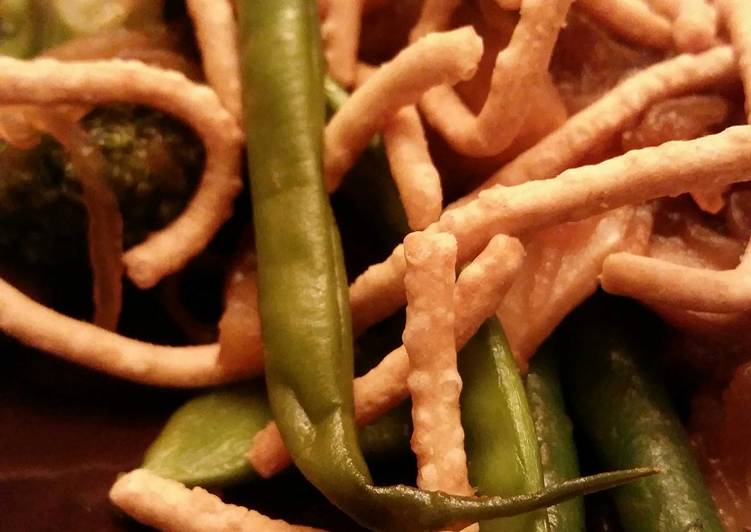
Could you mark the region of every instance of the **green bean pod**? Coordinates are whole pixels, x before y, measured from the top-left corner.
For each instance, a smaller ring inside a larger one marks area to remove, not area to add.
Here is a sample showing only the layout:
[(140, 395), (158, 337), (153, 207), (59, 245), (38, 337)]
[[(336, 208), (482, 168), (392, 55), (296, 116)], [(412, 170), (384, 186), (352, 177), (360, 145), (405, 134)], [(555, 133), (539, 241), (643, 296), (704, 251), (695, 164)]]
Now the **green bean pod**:
[(341, 247), (322, 178), (322, 133), (325, 120), (319, 26), (314, 0), (240, 0), (238, 10), (250, 176), (258, 265), (259, 301), (266, 358), (266, 381), (271, 410), (290, 454), (303, 475), (333, 503), (363, 525), (376, 530), (435, 530), (466, 522), (510, 516), (541, 508), (584, 492), (604, 489), (654, 472), (650, 470), (610, 473), (569, 482), (527, 496), (478, 498), (451, 496), (438, 492), (427, 492), (405, 486), (375, 487), (358, 444), (354, 417), (351, 325)]
[[(462, 350), (458, 359), (463, 385), (461, 400), (462, 423), (464, 430), (470, 482), (481, 495), (512, 495), (537, 491), (543, 487), (543, 477), (535, 427), (519, 371), (498, 320), (491, 317)], [(548, 528), (546, 513), (541, 511), (479, 523), (482, 532), (527, 532), (531, 531), (546, 532)]]
[(723, 530), (691, 449), (688, 438), (662, 386), (643, 359), (635, 336), (626, 329), (623, 323), (628, 314), (611, 307), (594, 305), (577, 314), (569, 321), (568, 334), (569, 354), (565, 381), (576, 424), (585, 433), (602, 465), (610, 468), (657, 467), (664, 473), (618, 488), (613, 494), (623, 528), (627, 532), (665, 532), (688, 531), (719, 532)]
[[(580, 473), (573, 433), (572, 423), (566, 412), (559, 374), (557, 354), (548, 346), (544, 346), (532, 359), (525, 384), (530, 409), (536, 432), (542, 464), (542, 470), (545, 485), (554, 485), (563, 481), (578, 477)], [(548, 522), (551, 532), (576, 532), (585, 530), (585, 520), (583, 499), (578, 497), (547, 509)]]
[(271, 410), (295, 462), (303, 474), (340, 508), (362, 507), (363, 490), (372, 482), (357, 441), (352, 404), (352, 343), (346, 281), (336, 227), (322, 180), (322, 136), (325, 108), (318, 22), (315, 2), (304, 0), (279, 0), (271, 2), (245, 0), (237, 3), (243, 63), (244, 104), (248, 125), (248, 157), (258, 260), (259, 302), (266, 353), (266, 379)]

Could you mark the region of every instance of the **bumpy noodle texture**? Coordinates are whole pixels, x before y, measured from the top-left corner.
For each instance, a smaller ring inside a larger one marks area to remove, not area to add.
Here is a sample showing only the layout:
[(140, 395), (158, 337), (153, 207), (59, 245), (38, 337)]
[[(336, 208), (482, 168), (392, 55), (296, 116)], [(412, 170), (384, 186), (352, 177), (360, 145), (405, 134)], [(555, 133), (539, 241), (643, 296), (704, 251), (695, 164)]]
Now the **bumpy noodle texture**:
[[(333, 191), (374, 134), (383, 133), (389, 162), (412, 228), (426, 231), (411, 235), (382, 263), (371, 266), (351, 287), (351, 304), (356, 334), (408, 302), (405, 344), (387, 355), (373, 370), (353, 382), (357, 425), (365, 426), (412, 394), (419, 487), (470, 495), (458, 404), (461, 381), (456, 370), (456, 353), (490, 315), (498, 312), (521, 367), (564, 316), (601, 284), (607, 291), (639, 298), (685, 322), (710, 324), (710, 317), (740, 317), (751, 308), (751, 286), (747, 286), (748, 251), (735, 270), (716, 270), (701, 260), (696, 265), (673, 263), (665, 239), (652, 235), (652, 208), (642, 202), (691, 191), (704, 210), (715, 212), (724, 206), (725, 187), (751, 176), (751, 127), (736, 127), (696, 140), (661, 143), (704, 135), (727, 120), (729, 111), (722, 97), (687, 96), (684, 113), (672, 98), (734, 79), (740, 69), (748, 96), (751, 76), (751, 4), (743, 0), (578, 0), (572, 5), (625, 39), (650, 48), (706, 53), (673, 57), (636, 73), (544, 137), (526, 137), (533, 105), (529, 89), (547, 83), (558, 93), (547, 72), (553, 48), (572, 0), (486, 0), (505, 10), (521, 10), (508, 45), (497, 50), (486, 100), (475, 115), (450, 85), (473, 78), (481, 61), (484, 41), (469, 27), (449, 31), (459, 0), (425, 0), (406, 47), (359, 86), (325, 129), (325, 178)], [(179, 219), (124, 255), (127, 272), (139, 287), (149, 288), (202, 251), (229, 214), (239, 189), (242, 138), (239, 57), (233, 7), (229, 0), (187, 0), (210, 89), (177, 73), (131, 61), (60, 62), (52, 60), (20, 61), (0, 58), (0, 103), (26, 105), (133, 103), (159, 108), (191, 125), (206, 145), (206, 167), (196, 195)], [(0, 280), (0, 328), (23, 342), (81, 364), (141, 383), (181, 387), (214, 385), (256, 374), (264, 369), (253, 259), (248, 253), (231, 270), (218, 344), (188, 347), (158, 346), (129, 339), (47, 309)], [(250, 510), (222, 503), (217, 497), (138, 470), (120, 478), (111, 491), (112, 500), (140, 521), (167, 530), (313, 530), (268, 519)], [(509, 156), (533, 145), (441, 215), (442, 191), (416, 105), (433, 128), (458, 152), (472, 157)], [(331, 76), (349, 88), (358, 81), (357, 60), (362, 13), (382, 7), (383, 0), (322, 0), (322, 32)], [(255, 436), (248, 459), (261, 475), (270, 476), (291, 462), (279, 432), (272, 422)], [(592, 166), (574, 167), (623, 133), (621, 148), (629, 153)], [(650, 120), (672, 104), (685, 119), (665, 134)], [(153, 57), (156, 65), (200, 75), (170, 52)], [(717, 46), (717, 5), (724, 18), (734, 47)], [(455, 263), (468, 264), (454, 285)], [(505, 234), (524, 237), (527, 255), (518, 240)], [(512, 21), (517, 15), (499, 12)]]
[(354, 84), (356, 77), (357, 58), (358, 46), (360, 38), (360, 27), (364, 0), (326, 0), (324, 14), (321, 24), (321, 32), (324, 48), (324, 52), (330, 75), (343, 86), (350, 87)]
[[(457, 349), (461, 349), (487, 319), (495, 312), (498, 301), (502, 298), (520, 267), (524, 254), (521, 244), (518, 240), (499, 234), (491, 240), (486, 248), (460, 274), (454, 289), (455, 327), (455, 340)], [(365, 375), (354, 380), (355, 410), (358, 426), (366, 426), (396, 406), (408, 397), (407, 378), (409, 371), (409, 361), (405, 348), (401, 346), (385, 356), (379, 364)], [(289, 464), (291, 460), (275, 424), (271, 423), (254, 437), (248, 458), (255, 469), (260, 475), (267, 477), (278, 472)]]
[(671, 140), (691, 140), (708, 134), (726, 122), (731, 111), (727, 101), (722, 97), (715, 95), (689, 95), (660, 101), (649, 108), (645, 113), (637, 125), (623, 132), (621, 136), (621, 144), (624, 151), (651, 146), (656, 146)]
[(242, 108), (237, 25), (234, 20), (234, 10), (231, 0), (186, 0), (186, 6), (193, 22), (198, 43), (203, 61), (203, 68), (207, 80), (218, 96), (224, 106), (238, 122), (242, 122)]
[(316, 532), (314, 528), (291, 525), (281, 520), (273, 520), (255, 511), (222, 502), (218, 497), (201, 488), (190, 489), (178, 482), (160, 477), (144, 469), (138, 469), (120, 477), (110, 490), (109, 496), (113, 503), (140, 522), (166, 532), (202, 532), (210, 530), (214, 532)]
[[(440, 175), (432, 160), (421, 119), (415, 106), (409, 105), (399, 109), (387, 120), (382, 129), (383, 141), (392, 176), (397, 187), (409, 227), (414, 230), (421, 230), (438, 219), (442, 210), (443, 199)], [(372, 67), (362, 64), (358, 68), (358, 85), (362, 85), (376, 70)]]
[[(706, 187), (717, 187), (748, 180), (751, 167), (751, 156), (746, 148), (751, 140), (751, 127), (739, 126), (697, 140), (668, 142), (660, 146), (632, 151), (601, 163), (567, 170), (554, 179), (527, 182), (513, 187), (496, 186), (480, 193), (477, 198), (463, 205), (446, 211), (432, 229), (450, 232), (457, 238), (459, 263), (469, 260), (497, 233), (516, 235), (566, 222), (581, 220), (625, 205), (637, 204), (668, 195), (675, 195)], [(403, 282), (404, 262), (398, 258), (402, 251), (398, 249), (383, 262), (372, 266), (356, 279), (349, 290), (353, 307), (359, 307), (370, 301), (379, 303), (357, 321), (361, 328), (384, 318), (404, 303)], [(380, 293), (387, 295), (379, 301)]]
[(383, 132), (384, 145), (393, 177), (400, 194), (409, 226), (414, 230), (421, 230), (437, 220), (442, 212), (442, 194), (440, 176), (430, 156), (423, 126), (417, 110), (414, 106), (406, 106), (397, 111), (384, 127)]
[(481, 188), (487, 188), (495, 184), (513, 185), (536, 179), (549, 179), (580, 162), (587, 153), (600, 147), (652, 105), (667, 98), (691, 91), (700, 90), (730, 79), (737, 73), (735, 55), (731, 47), (718, 47), (699, 55), (680, 55), (642, 70), (625, 80), (594, 103), (573, 116), (562, 126), (494, 174)]
[(35, 302), (5, 282), (0, 279), (0, 330), (25, 344), (81, 365), (132, 381), (151, 385), (173, 387), (200, 387), (224, 383), (251, 376), (254, 372), (251, 367), (225, 366), (219, 361), (219, 346), (215, 344), (186, 347), (172, 347), (156, 345), (127, 338), (89, 323), (70, 318)]
[(255, 259), (250, 253), (245, 253), (231, 271), (225, 301), (225, 310), (219, 323), (219, 343), (184, 347), (162, 346), (127, 338), (92, 324), (67, 317), (36, 302), (0, 279), (0, 291), (3, 303), (0, 309), (0, 329), (27, 345), (53, 354), (70, 361), (124, 379), (157, 386), (194, 388), (225, 383), (257, 375), (263, 371), (263, 350), (260, 332), (260, 320), (257, 308), (257, 291), (255, 279)]
[(417, 486), (423, 489), (444, 491), (451, 494), (472, 495), (473, 491), (469, 483), (464, 445), (464, 434), (461, 424), (459, 400), (462, 384), (457, 367), (454, 334), (454, 297), (456, 246), (453, 236), (443, 233), (423, 233), (417, 232), (407, 236), (404, 242), (406, 264), (405, 287), (407, 298), (407, 315), (403, 338), (410, 366), (407, 384), (412, 400), (412, 417), (414, 426), (411, 443), (418, 465)]
[(745, 102), (749, 123), (751, 123), (751, 72), (751, 4), (744, 0), (717, 0), (717, 4), (720, 8), (730, 33), (732, 43), (737, 51), (741, 76), (745, 90)]
[(643, 252), (646, 248), (651, 230), (651, 213), (648, 207), (635, 208), (628, 206), (578, 222), (564, 224), (540, 231), (525, 241), (526, 258), (513, 284), (499, 306), (498, 315), (518, 364), (524, 373), (528, 362), (540, 346), (567, 314), (596, 290), (605, 257), (614, 252), (627, 248), (634, 252)]
[(527, 95), (528, 87), (537, 84), (547, 69), (557, 36), (566, 18), (572, 0), (523, 0), (521, 7), (521, 18), (514, 31), (510, 43), (497, 56), (487, 99), (478, 115), (474, 115), (450, 87), (439, 86), (427, 91), (420, 101), (420, 107), (427, 120), (449, 143), (458, 152), (478, 157), (495, 155), (507, 148), (516, 137), (524, 124), (531, 102)]
[(675, 47), (680, 51), (687, 52), (699, 52), (707, 49), (713, 45), (717, 38), (718, 17), (715, 7), (706, 0), (649, 0), (649, 4), (658, 12), (672, 20), (673, 25), (672, 30)]
[(180, 73), (147, 66), (140, 62), (119, 60), (84, 62), (62, 62), (51, 59), (24, 61), (3, 57), (0, 61), (0, 102), (14, 104), (47, 104), (70, 103), (98, 104), (122, 102), (135, 103), (153, 107), (175, 116), (192, 127), (205, 143), (206, 161), (199, 187), (189, 204), (179, 217), (165, 228), (150, 235), (147, 240), (126, 252), (124, 260), (128, 274), (137, 285), (144, 288), (152, 287), (163, 277), (179, 270), (204, 248), (219, 228), (232, 214), (233, 201), (241, 189), (240, 170), (242, 136), (235, 120), (224, 108), (212, 90), (189, 80)]
[[(691, 95), (662, 101), (654, 105), (647, 111), (639, 124), (623, 133), (621, 143), (624, 151), (650, 146), (655, 146), (671, 140), (688, 140), (704, 136), (727, 122), (731, 110), (725, 98), (714, 95)], [(697, 205), (706, 212), (717, 215), (725, 206), (724, 194), (726, 187), (715, 189), (700, 189), (691, 193)]]
[(635, 44), (665, 50), (671, 49), (673, 44), (672, 29), (670, 21), (655, 12), (642, 0), (577, 0), (574, 6), (616, 34)]
[(392, 114), (403, 106), (415, 103), (428, 88), (445, 83), (452, 84), (469, 78), (473, 75), (482, 54), (482, 42), (472, 28), (467, 27), (449, 32), (427, 35), (402, 51), (392, 60), (381, 67), (361, 86), (357, 89), (331, 120), (325, 129), (325, 153), (324, 160), (326, 181), (330, 191), (337, 188), (344, 174), (351, 166), (372, 137)]
[(737, 268), (733, 270), (718, 271), (681, 265), (650, 257), (646, 257), (628, 253), (617, 253), (610, 256), (604, 262), (601, 283), (604, 289), (611, 293), (633, 297), (641, 300), (665, 304), (688, 310), (719, 313), (745, 312), (751, 309), (751, 282), (749, 282), (749, 270), (751, 259), (747, 250)]

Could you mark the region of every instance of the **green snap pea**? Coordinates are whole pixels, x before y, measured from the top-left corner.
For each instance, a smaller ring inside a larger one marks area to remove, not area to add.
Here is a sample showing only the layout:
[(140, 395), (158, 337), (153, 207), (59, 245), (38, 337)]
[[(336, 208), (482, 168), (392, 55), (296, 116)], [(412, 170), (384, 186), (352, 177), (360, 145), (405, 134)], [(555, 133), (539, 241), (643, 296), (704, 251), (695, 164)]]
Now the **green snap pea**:
[(255, 478), (255, 473), (248, 464), (247, 454), (252, 436), (265, 426), (270, 417), (266, 391), (261, 381), (244, 383), (223, 389), (207, 392), (188, 401), (173, 414), (158, 437), (146, 452), (142, 466), (164, 477), (174, 479), (190, 486), (223, 486)]
[[(580, 474), (572, 423), (566, 412), (559, 374), (558, 359), (553, 349), (549, 346), (544, 346), (532, 359), (525, 383), (529, 405), (536, 432), (542, 464), (542, 470), (545, 485), (553, 485), (572, 478), (577, 478)], [(575, 498), (547, 509), (548, 521), (551, 532), (576, 532), (585, 530), (585, 518), (582, 498)]]
[(461, 523), (517, 515), (554, 504), (578, 494), (604, 489), (654, 472), (649, 469), (604, 474), (564, 483), (532, 494), (512, 497), (459, 497), (402, 486), (375, 487), (358, 444), (354, 417), (352, 344), (347, 285), (339, 239), (322, 179), (322, 143), (325, 108), (318, 19), (314, 0), (240, 0), (238, 10), (246, 123), (251, 124), (247, 133), (253, 213), (258, 261), (259, 303), (266, 354), (266, 381), (271, 411), (296, 466), (330, 501), (365, 527), (377, 530), (435, 530)]
[(661, 469), (662, 474), (618, 488), (613, 494), (621, 523), (626, 532), (722, 531), (714, 506), (700, 473), (686, 434), (661, 384), (643, 357), (642, 337), (635, 337), (633, 324), (625, 324), (629, 313), (600, 301), (577, 313), (568, 322), (568, 361), (565, 381), (575, 420), (590, 442), (602, 466), (615, 468), (654, 467)]
[[(242, 482), (254, 481), (258, 476), (248, 462), (247, 456), (252, 438), (271, 419), (265, 388), (261, 382), (256, 381), (204, 393), (188, 401), (171, 416), (161, 433), (145, 453), (143, 466), (163, 477), (179, 481), (189, 486), (225, 487)], [(381, 459), (390, 457), (409, 450), (409, 439), (411, 432), (411, 421), (409, 405), (405, 404), (360, 430), (359, 441), (364, 454), (369, 459)]]
[[(343, 181), (339, 191), (344, 197), (362, 213), (364, 218), (378, 224), (378, 231), (384, 240), (384, 249), (390, 251), (410, 231), (397, 188), (391, 176), (389, 163), (385, 153), (382, 138), (378, 135), (372, 139), (369, 145)], [(346, 101), (350, 95), (327, 76), (324, 84), (327, 106), (331, 112), (336, 112)]]
[[(535, 428), (520, 375), (504, 334), (497, 319), (493, 318), (486, 322), (462, 350), (458, 359), (463, 385), (461, 400), (462, 423), (464, 430), (470, 482), (481, 495), (511, 495), (535, 492), (543, 487), (543, 477)], [(509, 532), (548, 531), (546, 512), (540, 511), (481, 523), (480, 530), (484, 532), (503, 531)]]

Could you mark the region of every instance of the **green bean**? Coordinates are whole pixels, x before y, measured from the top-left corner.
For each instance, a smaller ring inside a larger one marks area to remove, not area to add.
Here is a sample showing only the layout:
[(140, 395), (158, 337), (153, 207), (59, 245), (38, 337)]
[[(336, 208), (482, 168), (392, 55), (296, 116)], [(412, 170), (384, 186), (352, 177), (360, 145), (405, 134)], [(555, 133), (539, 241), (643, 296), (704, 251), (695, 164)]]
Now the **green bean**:
[[(526, 378), (526, 391), (539, 445), (543, 475), (545, 485), (553, 485), (580, 475), (572, 424), (566, 412), (560, 380), (556, 354), (550, 346), (546, 344), (532, 359), (529, 372)], [(585, 530), (583, 498), (576, 498), (546, 509), (551, 532), (573, 532)]]
[[(465, 445), (467, 453), (470, 482), (481, 495), (510, 495), (535, 492), (544, 486), (535, 428), (520, 375), (504, 334), (496, 318), (489, 319), (463, 349), (458, 358), (463, 385), (461, 400), (462, 425), (465, 431)], [(514, 517), (482, 522), (479, 528), (484, 532), (500, 531), (515, 532), (537, 531), (544, 532), (548, 530), (545, 512), (539, 511)]]
[[(613, 493), (621, 522), (626, 532), (722, 531), (712, 501), (704, 484), (686, 434), (672, 407), (665, 391), (640, 354), (644, 349), (641, 345), (649, 334), (633, 323), (623, 324), (629, 315), (619, 307), (610, 307), (599, 302), (574, 315), (568, 322), (569, 361), (565, 381), (576, 424), (584, 431), (602, 465), (615, 468), (656, 467), (664, 473), (620, 488)], [(632, 328), (643, 332), (638, 338), (631, 332)]]
[(259, 303), (266, 354), (266, 378), (270, 407), (278, 427), (297, 467), (330, 501), (365, 526), (379, 530), (430, 530), (472, 521), (510, 516), (540, 508), (581, 493), (602, 489), (651, 473), (652, 469), (610, 473), (565, 483), (528, 496), (479, 498), (450, 496), (439, 492), (426, 492), (405, 486), (375, 487), (357, 441), (353, 402), (352, 339), (346, 279), (338, 235), (322, 180), (322, 144), (324, 116), (323, 82), (316, 3), (312, 0), (238, 1), (246, 123), (250, 125), (247, 135), (254, 223), (258, 261)]

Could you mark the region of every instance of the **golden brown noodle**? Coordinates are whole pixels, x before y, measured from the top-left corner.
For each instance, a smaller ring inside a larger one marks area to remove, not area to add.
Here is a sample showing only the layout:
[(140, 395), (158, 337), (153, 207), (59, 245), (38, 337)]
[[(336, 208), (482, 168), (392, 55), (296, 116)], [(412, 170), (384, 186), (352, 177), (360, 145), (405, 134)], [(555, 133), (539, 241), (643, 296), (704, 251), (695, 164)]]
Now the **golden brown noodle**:
[(526, 257), (523, 265), (513, 284), (501, 302), (497, 313), (519, 366), (525, 373), (527, 364), (540, 346), (569, 312), (596, 291), (604, 257), (628, 246), (636, 252), (645, 251), (649, 237), (649, 228), (640, 238), (638, 244), (629, 238), (631, 227), (638, 221), (642, 223), (652, 221), (649, 208), (640, 208), (637, 214), (635, 207), (627, 206), (593, 218), (549, 228), (535, 234), (525, 242)]
[(137, 469), (119, 478), (110, 490), (109, 497), (112, 502), (140, 522), (167, 532), (202, 532), (210, 530), (214, 532), (317, 532), (314, 528), (292, 525), (280, 520), (273, 520), (255, 511), (222, 502), (218, 497), (199, 487), (190, 489), (178, 482), (163, 478), (145, 469)]
[(323, 40), (325, 57), (327, 61), (328, 70), (331, 77), (345, 87), (352, 87), (356, 80), (357, 68), (357, 60), (362, 10), (364, 0), (327, 0), (327, 5), (321, 25), (321, 35)]
[(10, 103), (44, 104), (65, 103), (95, 104), (117, 102), (126, 102), (152, 106), (179, 118), (194, 128), (206, 146), (206, 163), (199, 187), (189, 204), (180, 216), (165, 228), (150, 235), (147, 240), (128, 251), (124, 259), (128, 275), (140, 287), (147, 288), (155, 285), (161, 278), (180, 269), (204, 248), (222, 224), (230, 217), (234, 199), (241, 189), (240, 166), (242, 135), (234, 119), (224, 110), (212, 89), (192, 83), (180, 73), (158, 69), (133, 61), (62, 62), (51, 59), (21, 61), (9, 58), (0, 58), (0, 101)]
[[(415, 106), (404, 106), (394, 113), (385, 123), (382, 131), (384, 147), (389, 163), (392, 176), (397, 187), (409, 227), (414, 230), (420, 230), (437, 220), (442, 210), (442, 193), (440, 176), (432, 160), (421, 119)], [(362, 85), (374, 72), (374, 68), (361, 63), (358, 68), (358, 85)]]
[(450, 23), (452, 16), (457, 8), (461, 4), (460, 0), (424, 0), (419, 17), (412, 29), (409, 38), (410, 42), (414, 42), (420, 38), (430, 33), (444, 31), (449, 28)]
[(651, 10), (649, 6), (642, 0), (577, 0), (574, 5), (576, 9), (580, 10), (614, 33), (635, 44), (665, 50), (671, 49), (673, 44), (672, 29), (670, 21)]
[[(457, 238), (459, 263), (469, 260), (495, 235), (502, 233), (515, 235), (570, 221), (577, 221), (622, 206), (640, 203), (667, 195), (676, 195), (701, 187), (716, 187), (748, 180), (751, 175), (751, 156), (745, 148), (751, 140), (751, 128), (747, 126), (729, 128), (721, 133), (690, 141), (673, 141), (657, 147), (636, 150), (598, 164), (567, 170), (554, 179), (529, 182), (512, 187), (496, 186), (480, 193), (476, 199), (456, 208), (447, 210), (431, 230), (449, 231)], [(383, 262), (373, 265), (355, 280), (350, 289), (350, 300), (353, 308), (363, 309), (368, 301), (371, 306), (368, 313), (363, 313), (357, 323), (359, 327), (366, 327), (387, 316), (404, 303), (403, 285), (404, 263), (397, 257), (403, 252), (398, 248)]]
[(384, 127), (383, 132), (384, 145), (393, 177), (398, 189), (408, 222), (409, 227), (414, 230), (423, 229), (439, 219), (442, 209), (442, 193), (440, 176), (430, 156), (424, 130), (417, 109), (413, 106), (406, 106), (397, 111)]
[[(622, 136), (623, 151), (661, 144), (670, 140), (689, 140), (705, 135), (726, 122), (730, 110), (727, 101), (720, 96), (698, 95), (692, 95), (665, 100), (652, 106), (637, 126), (624, 132)], [(693, 191), (692, 196), (699, 207), (706, 212), (716, 214), (725, 207), (723, 189)]]
[(596, 149), (604, 144), (650, 106), (664, 99), (694, 90), (699, 90), (731, 79), (737, 75), (736, 60), (733, 50), (729, 47), (719, 47), (699, 55), (681, 55), (644, 69), (621, 83), (594, 103), (573, 116), (560, 128), (495, 173), (480, 189), (484, 189), (496, 184), (514, 185), (537, 179), (549, 179), (579, 163), (587, 153)]
[(417, 487), (461, 495), (473, 495), (474, 491), (469, 484), (459, 400), (462, 384), (457, 368), (454, 332), (454, 292), (456, 261), (456, 242), (452, 235), (441, 233), (424, 233), (416, 232), (407, 236), (404, 241), (406, 266), (405, 287), (407, 298), (407, 314), (403, 337), (410, 368), (406, 383), (412, 400), (413, 431), (410, 443), (418, 464)]
[[(327, 186), (329, 190), (336, 190), (344, 174), (351, 166), (372, 137), (399, 108), (415, 103), (428, 88), (445, 83), (451, 84), (472, 77), (482, 53), (482, 42), (472, 28), (466, 27), (449, 32), (428, 35), (406, 48), (391, 61), (380, 68), (361, 86), (357, 89), (331, 120), (325, 130), (325, 152), (324, 161)], [(433, 58), (429, 63), (426, 58)]]
[(241, 125), (243, 121), (242, 110), (238, 32), (231, 0), (186, 0), (186, 6), (194, 24), (196, 35), (203, 61), (203, 67), (208, 81), (224, 106)]
[(604, 262), (601, 282), (604, 289), (611, 293), (628, 296), (647, 301), (665, 304), (684, 309), (698, 311), (720, 313), (742, 312), (751, 310), (751, 289), (748, 272), (751, 259), (747, 250), (736, 270), (718, 271), (681, 265), (650, 257), (645, 257), (627, 253), (617, 253), (610, 256)]
[(237, 380), (251, 376), (252, 370), (235, 366), (224, 367), (219, 361), (219, 344), (184, 347), (160, 346), (127, 338), (88, 323), (65, 316), (32, 300), (0, 279), (0, 298), (3, 302), (0, 312), (0, 330), (27, 345), (84, 366), (131, 381), (158, 386), (191, 388), (209, 386)]
[(748, 122), (751, 123), (751, 4), (744, 0), (717, 0), (717, 4), (721, 12), (730, 33), (732, 43), (738, 55), (739, 68), (745, 91), (745, 102)]
[(718, 19), (716, 10), (713, 5), (705, 0), (648, 0), (655, 10), (673, 21), (672, 33), (675, 46), (679, 51), (696, 53), (703, 51), (716, 44)]
[(527, 96), (528, 87), (537, 84), (546, 72), (557, 36), (565, 21), (572, 0), (523, 0), (521, 18), (514, 31), (509, 45), (498, 54), (492, 76), (489, 94), (479, 114), (472, 113), (452, 89), (445, 86), (439, 86), (427, 91), (420, 101), (420, 107), (427, 120), (449, 143), (458, 152), (478, 157), (495, 155), (509, 146), (519, 133), (529, 112), (531, 100)]
[[(389, 161), (412, 228), (426, 228), (426, 233), (408, 236), (406, 254), (415, 264), (424, 258), (416, 240), (456, 239), (459, 264), (471, 261), (452, 289), (453, 269), (447, 254), (429, 294), (443, 297), (426, 305), (425, 278), (436, 272), (409, 267), (401, 245), (385, 262), (371, 266), (351, 287), (351, 304), (356, 333), (383, 318), (405, 302), (405, 285), (410, 298), (405, 343), (354, 384), (357, 423), (367, 424), (414, 392), (420, 486), (470, 494), (457, 405), (459, 384), (454, 353), (496, 309), (502, 319), (521, 368), (557, 323), (596, 287), (599, 273), (606, 289), (644, 299), (675, 322), (704, 324), (707, 330), (727, 332), (747, 315), (698, 313), (750, 311), (751, 290), (745, 281), (746, 258), (735, 271), (714, 271), (741, 243), (725, 237), (713, 262), (711, 237), (652, 235), (652, 199), (691, 191), (705, 210), (720, 210), (726, 186), (751, 178), (751, 127), (732, 128), (697, 140), (662, 142), (698, 138), (729, 122), (727, 99), (692, 95), (675, 101), (671, 98), (735, 79), (739, 67), (749, 95), (751, 6), (740, 0), (719, 0), (735, 48), (721, 46), (696, 56), (682, 55), (642, 70), (562, 124), (566, 114), (547, 67), (571, 0), (487, 0), (480, 6), (486, 19), (476, 22), (495, 64), (456, 92), (449, 85), (474, 77), (484, 44), (471, 28), (425, 36), (382, 66), (352, 96), (326, 128), (325, 167), (328, 188), (333, 190), (375, 132), (383, 132)], [(140, 287), (148, 287), (181, 268), (204, 247), (229, 215), (239, 187), (242, 133), (237, 30), (230, 1), (187, 0), (212, 91), (171, 72), (133, 62), (0, 61), (0, 101), (23, 106), (74, 104), (67, 111), (75, 123), (93, 104), (115, 101), (151, 105), (176, 116), (195, 129), (206, 145), (207, 163), (197, 195), (177, 221), (125, 255), (128, 273)], [(218, 345), (173, 348), (137, 342), (47, 310), (0, 280), (0, 327), (22, 341), (71, 360), (130, 380), (168, 386), (201, 386), (246, 377), (262, 370), (262, 350), (253, 261), (249, 251), (231, 275)], [(575, 6), (627, 40), (662, 50), (700, 51), (716, 44), (716, 12), (706, 0), (578, 0)], [(265, 518), (144, 472), (134, 472), (114, 488), (133, 488), (121, 501), (140, 519), (165, 527), (256, 529), (272, 526)], [(322, 28), (331, 75), (348, 87), (355, 82), (362, 11), (383, 8), (383, 0), (326, 0)], [(462, 155), (456, 167), (464, 173), (479, 158), (496, 165), (529, 148), (441, 216), (441, 184), (416, 107), (418, 101), (426, 121)], [(200, 76), (164, 36), (119, 35), (110, 42), (98, 35), (52, 52), (66, 58), (129, 57)], [(270, 475), (290, 462), (273, 422), (255, 437), (249, 457), (259, 474)], [(468, 14), (456, 11), (459, 1), (425, 1), (410, 40), (449, 28)], [(32, 122), (6, 112), (0, 118), (0, 133), (17, 145), (30, 146), (38, 139)], [(433, 460), (420, 446), (423, 428), (435, 421), (449, 432), (428, 446), (444, 460)], [(442, 386), (419, 387), (421, 371), (449, 376), (451, 392), (441, 396)], [(522, 263), (521, 243), (503, 234), (524, 236), (528, 251), (523, 274), (511, 282)], [(102, 224), (90, 245), (119, 232)], [(502, 11), (522, 8), (509, 45), (502, 47), (517, 14)], [(574, 167), (621, 151), (629, 152), (592, 166)], [(422, 393), (442, 414), (426, 411)], [(74, 154), (86, 140), (63, 144)], [(671, 252), (696, 265), (672, 263)], [(28, 107), (9, 110), (32, 118)], [(103, 322), (113, 326), (112, 306)], [(538, 99), (547, 106), (530, 112)]]

